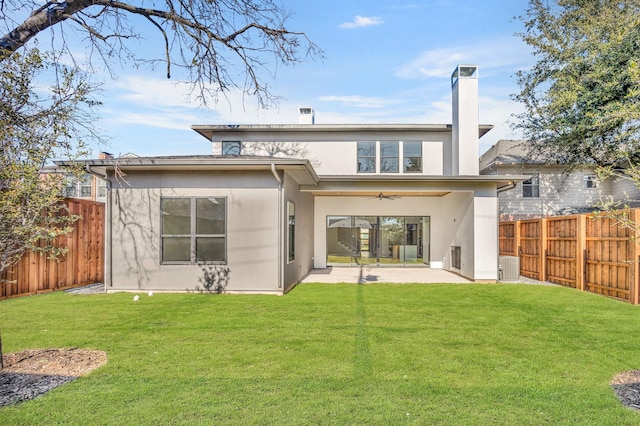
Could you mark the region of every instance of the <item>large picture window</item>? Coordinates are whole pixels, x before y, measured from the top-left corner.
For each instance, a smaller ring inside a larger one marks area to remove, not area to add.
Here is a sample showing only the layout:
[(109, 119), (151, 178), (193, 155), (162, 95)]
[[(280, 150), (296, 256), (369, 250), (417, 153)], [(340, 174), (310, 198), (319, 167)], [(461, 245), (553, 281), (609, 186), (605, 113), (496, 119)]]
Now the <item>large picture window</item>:
[(399, 143), (395, 141), (386, 141), (380, 143), (380, 155), (381, 159), (380, 164), (380, 173), (399, 173)]
[(411, 173), (412, 172), (418, 172), (418, 173), (422, 171), (422, 143), (419, 141), (407, 141), (403, 143), (403, 171)]
[(194, 197), (187, 197), (183, 198), (163, 198), (161, 202), (162, 224), (161, 222), (162, 237), (161, 262), (166, 263), (190, 263), (211, 262), (222, 263), (226, 261), (226, 199), (221, 197), (198, 198)]
[(376, 142), (357, 142), (357, 159), (358, 173), (376, 173)]
[(523, 195), (524, 198), (539, 198), (539, 175), (535, 175), (522, 183)]

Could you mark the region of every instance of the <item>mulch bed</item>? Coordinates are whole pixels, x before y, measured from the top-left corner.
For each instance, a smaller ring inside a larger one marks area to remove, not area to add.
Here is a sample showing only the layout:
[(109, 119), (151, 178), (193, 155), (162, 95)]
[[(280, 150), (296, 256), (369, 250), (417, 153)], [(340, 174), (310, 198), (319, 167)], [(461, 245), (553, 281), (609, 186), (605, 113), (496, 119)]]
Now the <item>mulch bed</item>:
[(7, 354), (3, 355), (4, 368), (0, 373), (0, 407), (35, 398), (61, 385), (85, 375), (106, 363), (107, 357), (105, 352), (80, 349), (76, 348), (56, 348), (54, 349), (39, 349)]
[(616, 375), (612, 380), (611, 385), (616, 395), (623, 405), (631, 409), (640, 410), (640, 370), (630, 370)]

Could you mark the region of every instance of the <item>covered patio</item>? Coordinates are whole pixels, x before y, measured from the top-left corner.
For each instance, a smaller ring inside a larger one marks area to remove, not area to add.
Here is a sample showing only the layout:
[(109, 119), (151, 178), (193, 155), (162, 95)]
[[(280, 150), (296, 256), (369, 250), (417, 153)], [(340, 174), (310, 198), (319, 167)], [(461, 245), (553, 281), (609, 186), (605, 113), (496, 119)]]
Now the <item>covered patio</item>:
[(417, 267), (413, 268), (407, 267), (386, 267), (367, 266), (363, 265), (358, 267), (332, 267), (320, 269), (314, 269), (301, 282), (306, 283), (348, 283), (361, 284), (384, 283), (471, 283), (472, 281), (460, 276), (442, 269), (432, 269), (424, 267)]

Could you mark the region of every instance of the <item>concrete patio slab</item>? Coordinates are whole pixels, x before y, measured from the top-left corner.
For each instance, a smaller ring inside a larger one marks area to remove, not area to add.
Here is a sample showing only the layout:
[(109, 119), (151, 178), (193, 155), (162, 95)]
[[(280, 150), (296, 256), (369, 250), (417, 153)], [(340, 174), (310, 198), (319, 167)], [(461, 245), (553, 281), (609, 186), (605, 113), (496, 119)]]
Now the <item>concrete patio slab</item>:
[(470, 283), (473, 282), (450, 272), (439, 269), (421, 268), (398, 268), (370, 267), (362, 266), (360, 267), (332, 267), (324, 269), (314, 269), (306, 278), (302, 280), (302, 283), (358, 283), (362, 284), (373, 283)]

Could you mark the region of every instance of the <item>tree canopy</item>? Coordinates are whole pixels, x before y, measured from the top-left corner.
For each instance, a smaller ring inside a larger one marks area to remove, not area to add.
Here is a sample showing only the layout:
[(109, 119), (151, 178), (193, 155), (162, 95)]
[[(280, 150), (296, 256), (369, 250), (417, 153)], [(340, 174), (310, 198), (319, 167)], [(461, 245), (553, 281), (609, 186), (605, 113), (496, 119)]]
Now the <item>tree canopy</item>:
[[(111, 66), (114, 62), (152, 63), (164, 63), (168, 78), (175, 67), (185, 70), (199, 100), (204, 103), (233, 88), (238, 88), (248, 95), (255, 96), (262, 107), (269, 107), (277, 98), (271, 93), (267, 78), (279, 64), (295, 64), (309, 57), (322, 57), (322, 52), (304, 33), (292, 31), (285, 27), (289, 12), (281, 7), (276, 0), (177, 0), (155, 1), (74, 0), (41, 2), (37, 0), (1, 0), (0, 13), (6, 26), (4, 36), (0, 38), (0, 49), (7, 57), (43, 31), (57, 29), (58, 49), (73, 54), (66, 36), (80, 34), (87, 48), (89, 61), (100, 60)], [(136, 49), (144, 40), (153, 40), (143, 49), (152, 56), (144, 59)]]
[(520, 36), (530, 46), (537, 61), (530, 70), (523, 70), (516, 74), (521, 91), (512, 97), (524, 105), (524, 112), (516, 116), (515, 128), (520, 129), (528, 143), (530, 153), (547, 162), (572, 165), (587, 164), (610, 166), (626, 159), (637, 159), (640, 153), (640, 0), (558, 0), (554, 1), (530, 0), (526, 13), (521, 18), (526, 28)]
[[(68, 232), (69, 226), (78, 218), (68, 214), (61, 198), (61, 190), (67, 177), (74, 174), (74, 170), (66, 170), (64, 174), (57, 171), (43, 175), (49, 159), (59, 157), (74, 158), (87, 154), (88, 140), (100, 140), (93, 125), (95, 118), (91, 111), (98, 103), (91, 98), (95, 88), (86, 77), (74, 69), (69, 69), (54, 63), (35, 48), (13, 55), (0, 63), (0, 195), (0, 272), (16, 263), (27, 249), (55, 257), (65, 249), (56, 245), (56, 238)], [(36, 77), (47, 72), (52, 72), (57, 78), (57, 82), (49, 89), (39, 86)]]

